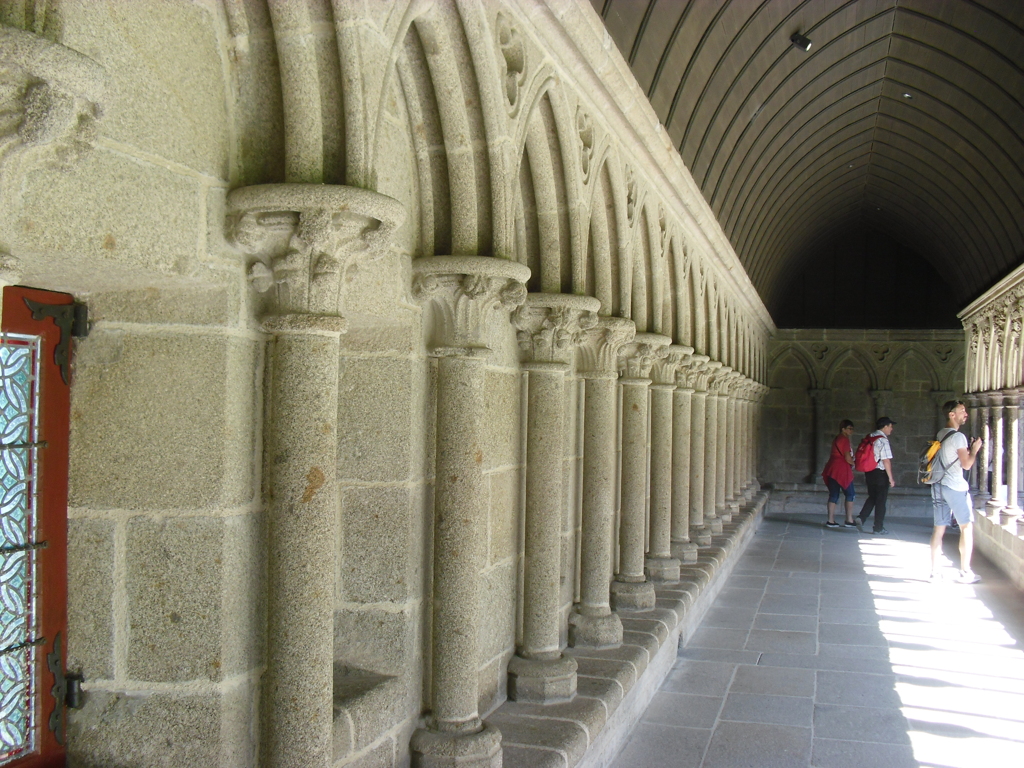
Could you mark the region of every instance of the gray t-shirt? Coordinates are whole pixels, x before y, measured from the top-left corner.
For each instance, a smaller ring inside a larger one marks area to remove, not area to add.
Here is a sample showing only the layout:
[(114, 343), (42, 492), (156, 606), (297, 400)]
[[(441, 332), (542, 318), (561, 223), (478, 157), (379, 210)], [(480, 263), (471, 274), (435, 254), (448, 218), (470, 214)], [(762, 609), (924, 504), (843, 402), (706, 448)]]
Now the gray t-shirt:
[[(952, 490), (959, 491), (966, 491), (970, 489), (964, 474), (958, 453), (959, 448), (968, 448), (967, 437), (958, 431), (943, 442), (937, 456), (941, 467), (946, 468), (940, 483)], [(937, 433), (936, 439), (941, 440), (954, 429), (946, 427)]]

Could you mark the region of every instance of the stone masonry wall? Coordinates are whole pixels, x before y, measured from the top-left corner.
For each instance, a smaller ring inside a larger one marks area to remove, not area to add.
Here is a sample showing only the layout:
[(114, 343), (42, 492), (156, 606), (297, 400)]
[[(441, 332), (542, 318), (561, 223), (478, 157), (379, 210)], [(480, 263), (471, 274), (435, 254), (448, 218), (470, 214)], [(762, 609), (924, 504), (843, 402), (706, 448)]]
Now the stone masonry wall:
[(916, 486), (916, 461), (921, 447), (944, 422), (939, 412), (944, 401), (962, 395), (964, 384), (964, 339), (961, 331), (903, 331), (779, 330), (770, 345), (768, 383), (771, 388), (763, 407), (759, 478), (764, 483), (822, 483), (820, 476), (841, 419), (851, 419), (855, 425), (854, 444), (873, 430), (875, 419), (886, 414), (897, 423), (891, 439), (897, 486)]

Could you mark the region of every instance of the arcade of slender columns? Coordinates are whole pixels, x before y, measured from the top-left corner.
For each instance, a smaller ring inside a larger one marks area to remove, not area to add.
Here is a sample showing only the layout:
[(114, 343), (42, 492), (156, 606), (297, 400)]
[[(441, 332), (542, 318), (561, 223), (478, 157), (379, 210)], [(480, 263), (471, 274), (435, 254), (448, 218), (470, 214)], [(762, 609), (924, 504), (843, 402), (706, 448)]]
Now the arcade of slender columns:
[[(488, 403), (483, 377), (492, 339), (487, 329), (509, 320), (516, 329), (526, 390), (525, 483), (521, 640), (508, 666), (508, 698), (541, 706), (570, 700), (576, 695), (577, 661), (559, 640), (567, 636), (569, 648), (614, 648), (624, 641), (620, 612), (644, 611), (655, 606), (655, 585), (677, 583), (682, 563), (692, 563), (757, 484), (752, 474), (756, 403), (768, 388), (660, 334), (638, 333), (632, 320), (597, 316), (598, 300), (581, 296), (524, 292), (529, 269), (511, 262), (488, 258), (449, 256), (415, 260), (413, 295), (433, 310), (437, 337), (431, 353), (437, 360), (433, 586), (429, 717), (412, 738), (414, 765), (495, 767), (501, 762), (501, 733), (478, 713), (477, 636), (487, 610), (477, 594), (487, 515), (482, 464)], [(569, 393), (577, 378), (583, 380), (579, 595), (566, 620), (560, 610), (562, 520), (566, 518), (565, 465), (576, 433), (569, 417)]]

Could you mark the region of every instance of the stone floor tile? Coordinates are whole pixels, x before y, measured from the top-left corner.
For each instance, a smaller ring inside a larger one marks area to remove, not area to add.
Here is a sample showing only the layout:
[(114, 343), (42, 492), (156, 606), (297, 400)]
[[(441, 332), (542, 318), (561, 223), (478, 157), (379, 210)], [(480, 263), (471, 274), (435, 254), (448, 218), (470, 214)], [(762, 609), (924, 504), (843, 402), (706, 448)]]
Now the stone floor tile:
[(753, 625), (756, 614), (756, 607), (742, 608), (729, 608), (714, 606), (705, 614), (701, 624), (702, 627), (712, 627), (749, 630)]
[(749, 693), (730, 692), (726, 699), (720, 715), (720, 720), (798, 726), (810, 726), (812, 722), (814, 703), (812, 698)]
[(817, 675), (817, 683), (816, 702), (821, 703), (831, 703), (850, 706), (875, 707), (900, 707), (901, 701), (895, 689), (896, 681), (895, 675), (875, 674), (861, 674), (849, 672), (818, 670)]
[(615, 765), (624, 768), (699, 768), (711, 736), (711, 731), (688, 728), (681, 728), (640, 722), (634, 730), (629, 741), (616, 760)]
[(817, 768), (919, 768), (919, 764), (915, 759), (911, 746), (833, 740), (814, 738), (811, 764)]
[(748, 634), (748, 630), (742, 629), (727, 629), (701, 626), (694, 634), (686, 646), (693, 648), (705, 648), (739, 650), (743, 650)]
[(872, 659), (884, 661), (888, 661), (890, 657), (890, 648), (886, 646), (862, 646), (821, 643), (819, 638), (818, 652), (819, 656), (838, 658), (849, 658)]
[(910, 745), (909, 726), (901, 711), (897, 708), (884, 708), (856, 706), (847, 706), (818, 703), (814, 709), (813, 725), (815, 738), (819, 738)]
[(784, 594), (765, 594), (758, 608), (760, 613), (803, 615), (816, 616), (818, 612), (819, 599), (818, 595)]
[(714, 726), (722, 706), (723, 699), (719, 697), (677, 693), (661, 690), (654, 697), (643, 718), (644, 722), (682, 727), (710, 729)]
[(818, 629), (818, 635), (821, 641), (833, 644), (879, 646), (888, 646), (887, 640), (881, 631), (877, 626), (861, 625), (847, 625), (820, 623)]
[(756, 589), (763, 590), (767, 583), (769, 577), (763, 576), (733, 575), (728, 579), (728, 584), (730, 588)]
[(766, 667), (751, 665), (738, 665), (728, 691), (732, 692), (766, 694), (809, 697), (814, 695), (815, 687), (815, 670), (776, 667)]
[(822, 599), (822, 606), (819, 613), (819, 618), (822, 622), (834, 624), (855, 624), (877, 626), (881, 615), (873, 608), (858, 608), (840, 607), (832, 605), (831, 600)]
[(811, 728), (732, 722), (721, 722), (714, 731), (701, 768), (808, 768), (811, 748)]
[(669, 674), (663, 686), (663, 690), (681, 693), (697, 693), (716, 696), (724, 696), (732, 681), (738, 665), (729, 663), (699, 661), (686, 659), (678, 661), (675, 667)]
[(778, 630), (808, 632), (816, 632), (818, 627), (817, 617), (811, 616), (802, 616), (782, 614), (758, 613), (754, 620), (752, 628), (766, 630)]
[(679, 650), (679, 658), (684, 659), (724, 662), (738, 664), (754, 664), (759, 663), (760, 653), (752, 651), (743, 651), (708, 648), (694, 648), (686, 647)]
[(815, 633), (809, 632), (753, 629), (749, 633), (744, 649), (748, 650), (766, 652), (815, 654), (817, 645), (817, 637)]
[(715, 601), (715, 605), (719, 607), (738, 608), (747, 608), (757, 606), (761, 601), (763, 593), (763, 589), (739, 589), (726, 586), (721, 591)]
[(502, 748), (502, 762), (503, 768), (567, 768), (566, 758), (559, 752), (553, 750), (534, 747), (517, 746), (503, 743)]
[(765, 590), (766, 594), (787, 594), (818, 595), (820, 586), (817, 580), (811, 579), (797, 579), (773, 576), (769, 579)]
[(787, 667), (844, 672), (883, 675), (891, 674), (892, 668), (888, 661), (872, 659), (858, 658), (851, 655), (845, 656), (828, 656), (763, 652), (757, 660), (757, 665)]

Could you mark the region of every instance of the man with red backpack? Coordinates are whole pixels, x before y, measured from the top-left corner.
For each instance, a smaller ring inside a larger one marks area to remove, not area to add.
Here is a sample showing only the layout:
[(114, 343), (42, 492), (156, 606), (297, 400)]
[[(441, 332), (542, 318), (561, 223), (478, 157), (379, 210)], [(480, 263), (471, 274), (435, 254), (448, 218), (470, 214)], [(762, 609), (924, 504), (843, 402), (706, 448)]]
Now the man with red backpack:
[(876, 535), (886, 535), (890, 534), (883, 526), (886, 509), (886, 502), (889, 489), (895, 485), (891, 462), (893, 455), (888, 438), (892, 433), (895, 422), (886, 415), (876, 420), (876, 430), (864, 438), (858, 447), (855, 457), (855, 469), (864, 472), (868, 495), (860, 514), (856, 521), (858, 530), (863, 531), (863, 526), (874, 509), (874, 519), (872, 533)]

